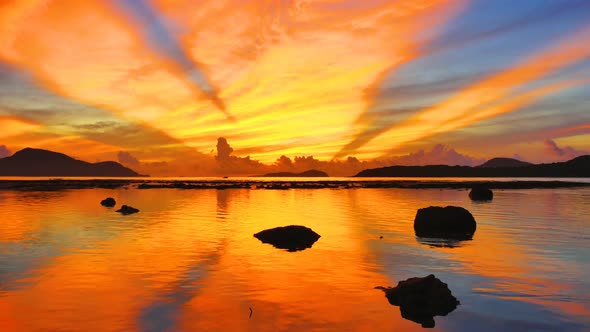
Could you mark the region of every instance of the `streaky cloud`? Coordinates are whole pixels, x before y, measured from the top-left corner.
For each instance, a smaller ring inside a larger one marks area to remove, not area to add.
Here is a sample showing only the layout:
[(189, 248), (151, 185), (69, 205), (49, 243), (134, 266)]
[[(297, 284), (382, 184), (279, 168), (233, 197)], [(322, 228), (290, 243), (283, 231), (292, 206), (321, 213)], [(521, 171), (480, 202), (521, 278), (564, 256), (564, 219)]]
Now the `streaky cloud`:
[(5, 146), (7, 145), (0, 145), (0, 158), (4, 158), (12, 155), (12, 152)]
[(448, 38), (440, 38), (425, 46), (419, 56), (429, 56), (435, 53), (442, 52), (455, 49), (471, 43), (482, 41), (490, 38), (509, 33), (543, 23), (552, 20), (556, 20), (563, 16), (581, 11), (590, 9), (590, 2), (585, 0), (572, 0), (565, 2), (556, 2), (552, 3), (548, 6), (541, 6), (535, 9), (526, 15), (521, 16), (505, 24), (485, 29), (478, 28), (478, 26), (474, 25), (465, 28), (460, 31), (453, 31)]
[(133, 18), (137, 25), (138, 31), (143, 37), (148, 45), (161, 57), (165, 59), (173, 71), (177, 72), (182, 75), (182, 79), (198, 93), (200, 93), (207, 97), (212, 103), (230, 119), (235, 119), (227, 110), (224, 101), (220, 98), (217, 90), (209, 80), (204, 72), (187, 53), (182, 46), (167, 22), (161, 17), (156, 9), (150, 4), (148, 0), (113, 0), (127, 15)]
[[(426, 108), (414, 114), (404, 121), (393, 123), (380, 133), (383, 137), (377, 143), (389, 142), (390, 148), (394, 149), (400, 145), (430, 136), (436, 133), (457, 129), (478, 121), (516, 110), (534, 101), (555, 91), (584, 83), (583, 79), (564, 81), (523, 93), (517, 93), (525, 85), (545, 78), (549, 75), (586, 59), (590, 56), (590, 47), (582, 41), (590, 37), (590, 26), (587, 25), (552, 44), (539, 52), (534, 53), (522, 60), (465, 88), (434, 106)], [(362, 132), (352, 142), (362, 139), (368, 142), (378, 136), (368, 136)], [(356, 150), (341, 150), (336, 157), (346, 156)], [(383, 135), (382, 132), (388, 132), (392, 135)]]
[[(385, 103), (398, 96), (412, 94), (430, 94), (443, 91), (449, 88), (459, 88), (473, 80), (477, 73), (465, 78), (455, 77), (448, 81), (434, 82), (434, 84), (408, 85), (392, 88), (386, 88), (387, 79), (396, 67), (391, 67), (379, 75), (367, 90), (371, 91), (366, 96), (367, 106), (354, 123), (364, 127), (346, 144), (335, 154), (334, 158), (342, 158), (354, 152), (370, 142), (375, 138), (390, 130), (400, 119), (395, 115), (399, 113), (397, 108), (386, 107)], [(435, 39), (431, 42), (420, 45), (414, 60), (451, 50), (455, 50), (469, 44), (482, 41), (506, 34), (551, 20), (555, 20), (566, 15), (582, 10), (588, 9), (590, 2), (583, 0), (576, 0), (565, 3), (554, 3), (548, 6), (536, 9), (526, 15), (514, 19), (506, 24), (498, 25), (486, 28), (480, 28), (474, 25)], [(444, 87), (439, 86), (442, 82)]]
[(551, 156), (559, 159), (560, 160), (569, 160), (579, 156), (584, 155), (590, 154), (590, 151), (578, 150), (570, 146), (560, 147), (554, 140), (550, 139), (546, 139), (544, 142), (546, 152)]

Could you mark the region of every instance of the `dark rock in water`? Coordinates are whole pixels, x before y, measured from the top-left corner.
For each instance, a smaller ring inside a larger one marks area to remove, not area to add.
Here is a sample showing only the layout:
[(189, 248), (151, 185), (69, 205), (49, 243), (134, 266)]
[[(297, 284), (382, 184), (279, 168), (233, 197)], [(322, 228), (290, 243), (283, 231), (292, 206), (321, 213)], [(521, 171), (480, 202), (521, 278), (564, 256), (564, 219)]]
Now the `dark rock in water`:
[(107, 207), (114, 207), (116, 204), (116, 202), (114, 198), (110, 197), (107, 198), (101, 201), (101, 205)]
[(447, 238), (463, 240), (471, 239), (476, 229), (476, 221), (470, 212), (461, 207), (450, 206), (444, 207), (432, 207), (423, 208), (418, 210), (414, 222), (414, 228), (416, 235), (422, 237), (443, 238)]
[(303, 250), (311, 247), (321, 236), (309, 228), (303, 226), (293, 225), (289, 226), (280, 227), (264, 230), (253, 235), (258, 239), (264, 243), (268, 243), (279, 249), (286, 249), (289, 251), (294, 251)]
[(417, 277), (408, 279), (404, 281), (400, 281), (396, 287), (375, 287), (384, 291), (390, 304), (400, 307), (402, 317), (420, 324), (425, 328), (433, 328), (435, 325), (434, 316), (445, 316), (454, 310), (460, 303), (452, 294), (447, 285), (431, 274), (425, 277)]
[(130, 206), (124, 205), (121, 208), (115, 212), (123, 213), (121, 214), (126, 215), (133, 214), (139, 212), (139, 210)]
[(478, 187), (473, 187), (469, 193), (469, 196), (471, 200), (478, 201), (491, 201), (493, 198), (493, 191), (488, 188), (480, 186), (476, 186)]

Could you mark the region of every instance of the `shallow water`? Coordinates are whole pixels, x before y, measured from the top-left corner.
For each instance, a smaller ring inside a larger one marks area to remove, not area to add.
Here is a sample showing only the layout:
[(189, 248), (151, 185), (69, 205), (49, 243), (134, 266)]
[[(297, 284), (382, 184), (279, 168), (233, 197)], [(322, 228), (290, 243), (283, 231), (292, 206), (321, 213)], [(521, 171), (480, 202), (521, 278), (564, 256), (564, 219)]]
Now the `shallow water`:
[[(312, 189), (266, 190), (87, 189), (49, 192), (0, 191), (0, 331), (74, 330), (111, 331), (133, 330), (148, 331), (362, 331), (369, 330), (404, 331), (422, 330), (420, 325), (401, 317), (399, 307), (391, 306), (377, 286), (394, 286), (400, 280), (432, 273), (446, 283), (462, 304), (446, 317), (435, 317), (437, 331), (582, 331), (590, 328), (590, 188), (572, 189), (497, 190), (492, 203), (472, 203), (465, 190), (413, 189)], [(432, 205), (460, 205), (471, 211), (479, 224), (473, 240), (439, 246), (414, 236), (412, 225), (416, 209)], [(311, 249), (295, 252), (279, 250), (251, 236), (262, 229), (298, 223), (312, 228), (322, 236)], [(122, 216), (98, 204), (107, 195), (141, 210), (137, 215)]]

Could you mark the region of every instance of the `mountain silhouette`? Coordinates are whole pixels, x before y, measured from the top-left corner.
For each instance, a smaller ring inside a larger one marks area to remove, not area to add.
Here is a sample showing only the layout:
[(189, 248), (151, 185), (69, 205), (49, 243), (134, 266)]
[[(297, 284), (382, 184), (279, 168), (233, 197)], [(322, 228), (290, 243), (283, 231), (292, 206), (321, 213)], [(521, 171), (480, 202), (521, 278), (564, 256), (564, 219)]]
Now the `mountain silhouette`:
[(326, 173), (322, 171), (311, 169), (313, 170), (309, 170), (299, 173), (286, 172), (268, 173), (264, 175), (262, 176), (264, 177), (328, 177), (330, 176)]
[(511, 158), (493, 158), (482, 164), (477, 167), (481, 167), (485, 168), (510, 167), (521, 167), (534, 165), (534, 164), (527, 162), (526, 162)]
[(15, 153), (11, 156), (0, 159), (0, 176), (86, 176), (109, 177), (132, 177), (141, 175), (130, 169), (114, 161), (91, 163), (75, 159), (64, 154), (42, 149), (26, 148)]
[(421, 166), (394, 166), (364, 170), (355, 175), (355, 177), (590, 177), (590, 155), (584, 155), (565, 162), (550, 163), (544, 164), (533, 164), (521, 166), (503, 167), (481, 167), (437, 165)]

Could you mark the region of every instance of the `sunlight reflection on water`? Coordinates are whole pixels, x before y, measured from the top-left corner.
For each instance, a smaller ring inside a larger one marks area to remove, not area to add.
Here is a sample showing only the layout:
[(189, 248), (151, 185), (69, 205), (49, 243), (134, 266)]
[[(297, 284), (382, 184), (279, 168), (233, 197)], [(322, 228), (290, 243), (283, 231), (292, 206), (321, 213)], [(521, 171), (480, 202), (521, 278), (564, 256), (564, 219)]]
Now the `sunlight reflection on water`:
[[(266, 190), (177, 190), (173, 189), (131, 190), (86, 189), (55, 192), (24, 192), (0, 191), (0, 330), (144, 330), (237, 330), (260, 331), (295, 330), (421, 330), (421, 326), (400, 317), (399, 308), (389, 305), (382, 292), (372, 289), (376, 286), (393, 286), (400, 280), (433, 273), (447, 284), (462, 304), (446, 317), (436, 317), (436, 329), (447, 331), (554, 330), (580, 331), (590, 328), (590, 250), (589, 245), (590, 189), (496, 190), (493, 203), (471, 203), (465, 190), (436, 189)], [(473, 239), (442, 246), (415, 237), (412, 224), (417, 209), (432, 205), (460, 205), (471, 211), (479, 224)], [(264, 229), (291, 224), (307, 225), (322, 236), (310, 249), (291, 253), (262, 243), (251, 235)], [(125, 217), (98, 204), (107, 195), (142, 211)]]

